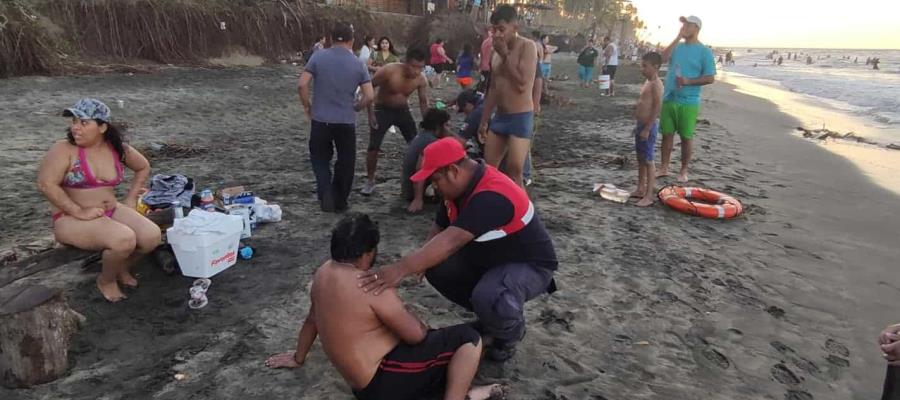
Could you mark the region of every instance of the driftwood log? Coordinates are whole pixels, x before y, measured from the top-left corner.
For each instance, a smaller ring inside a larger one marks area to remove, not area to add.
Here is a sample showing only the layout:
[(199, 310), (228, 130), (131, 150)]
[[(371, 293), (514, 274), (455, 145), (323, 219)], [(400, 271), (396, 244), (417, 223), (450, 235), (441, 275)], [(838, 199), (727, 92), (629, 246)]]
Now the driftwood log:
[(52, 381), (65, 374), (68, 368), (68, 350), (71, 338), (84, 321), (84, 317), (68, 307), (61, 289), (53, 289), (38, 285), (10, 285), (0, 288), (0, 384), (10, 388), (27, 387)]

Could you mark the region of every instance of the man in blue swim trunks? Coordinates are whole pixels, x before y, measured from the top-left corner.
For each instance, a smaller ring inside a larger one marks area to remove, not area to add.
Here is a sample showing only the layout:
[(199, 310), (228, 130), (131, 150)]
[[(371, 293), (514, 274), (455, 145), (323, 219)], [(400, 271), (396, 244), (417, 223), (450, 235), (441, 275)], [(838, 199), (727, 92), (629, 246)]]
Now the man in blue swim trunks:
[[(505, 155), (506, 161), (506, 168), (504, 172), (520, 187), (524, 187), (523, 172), (526, 158), (529, 153), (534, 123), (534, 105), (532, 94), (538, 60), (536, 47), (534, 43), (518, 34), (518, 17), (515, 8), (509, 5), (499, 5), (491, 16), (494, 53), (491, 62), (492, 75), (479, 130), (479, 137), (485, 144), (485, 162), (497, 168)], [(496, 107), (496, 114), (491, 117)]]

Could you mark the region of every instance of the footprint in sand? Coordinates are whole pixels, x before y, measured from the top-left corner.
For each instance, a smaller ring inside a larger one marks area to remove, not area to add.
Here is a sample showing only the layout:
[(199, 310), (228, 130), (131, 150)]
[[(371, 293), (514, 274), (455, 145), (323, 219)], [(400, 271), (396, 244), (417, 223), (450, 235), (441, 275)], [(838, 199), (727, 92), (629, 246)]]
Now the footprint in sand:
[(790, 386), (794, 386), (798, 385), (802, 382), (802, 378), (799, 377), (790, 370), (785, 364), (779, 363), (771, 368), (771, 374), (773, 378), (778, 382), (782, 384)]
[(695, 362), (696, 361), (701, 364), (712, 366), (722, 369), (728, 369), (730, 366), (730, 361), (727, 357), (717, 350), (710, 346), (708, 342), (702, 337), (690, 333), (685, 336), (684, 341), (694, 353)]
[(834, 354), (843, 357), (849, 357), (850, 353), (848, 348), (843, 344), (833, 339), (829, 338), (824, 344), (825, 350), (832, 354)]
[(812, 400), (815, 398), (811, 394), (805, 391), (797, 390), (788, 390), (784, 395), (785, 400)]
[(781, 308), (776, 306), (770, 306), (766, 308), (766, 312), (778, 319), (782, 319), (785, 315), (785, 311)]
[(794, 366), (810, 375), (817, 375), (821, 373), (821, 369), (813, 362), (799, 355), (795, 350), (783, 343), (778, 341), (770, 342), (770, 345), (789, 360)]
[(824, 348), (830, 354), (826, 357), (826, 361), (831, 365), (842, 368), (846, 368), (850, 366), (850, 362), (848, 359), (850, 355), (849, 349), (843, 344), (833, 339), (830, 338), (825, 341)]

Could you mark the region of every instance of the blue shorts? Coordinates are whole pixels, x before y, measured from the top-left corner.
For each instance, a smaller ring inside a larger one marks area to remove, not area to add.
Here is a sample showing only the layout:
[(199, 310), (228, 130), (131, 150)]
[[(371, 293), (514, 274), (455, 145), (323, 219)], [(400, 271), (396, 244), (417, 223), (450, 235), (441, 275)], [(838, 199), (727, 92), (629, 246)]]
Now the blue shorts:
[(589, 66), (579, 65), (578, 70), (578, 74), (580, 81), (585, 82), (590, 82), (592, 78), (593, 74), (593, 66)]
[(503, 114), (496, 113), (491, 120), (489, 126), (490, 131), (496, 134), (504, 136), (513, 136), (525, 139), (532, 139), (534, 128), (534, 112), (521, 112), (523, 113)]
[(655, 144), (658, 132), (658, 120), (654, 120), (651, 126), (649, 135), (647, 140), (641, 140), (640, 134), (644, 128), (644, 124), (637, 122), (634, 132), (635, 140), (635, 148), (638, 160), (645, 162), (652, 162), (654, 153)]
[(540, 63), (541, 72), (542, 72), (543, 79), (548, 80), (550, 79), (551, 75), (551, 63)]

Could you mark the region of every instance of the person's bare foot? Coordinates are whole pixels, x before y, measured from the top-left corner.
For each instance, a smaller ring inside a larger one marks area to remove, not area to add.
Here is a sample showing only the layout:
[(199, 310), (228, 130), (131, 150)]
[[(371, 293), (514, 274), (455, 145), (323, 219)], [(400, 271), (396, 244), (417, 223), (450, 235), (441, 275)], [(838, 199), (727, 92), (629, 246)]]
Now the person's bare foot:
[(687, 173), (685, 172), (681, 172), (683, 173), (680, 173), (677, 179), (678, 182), (684, 183), (688, 182), (689, 179)]
[(138, 280), (132, 275), (127, 271), (123, 271), (119, 273), (117, 278), (118, 282), (124, 286), (132, 289), (137, 288), (138, 284)]
[(647, 207), (653, 204), (654, 203), (654, 199), (652, 197), (648, 196), (643, 198), (640, 201), (635, 204), (638, 207)]
[(669, 174), (668, 170), (662, 169), (661, 167), (657, 169), (659, 170), (658, 171), (656, 175), (657, 178), (669, 176)]
[(645, 192), (638, 189), (635, 189), (630, 195), (631, 198), (641, 198), (645, 197)]
[(505, 399), (508, 389), (505, 385), (499, 384), (492, 384), (492, 385), (472, 387), (467, 394), (466, 399), (469, 400), (498, 400)]
[(100, 277), (98, 276), (96, 283), (98, 289), (107, 301), (114, 303), (118, 302), (127, 298), (121, 291), (116, 280), (111, 281), (113, 282), (103, 283)]

